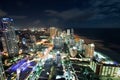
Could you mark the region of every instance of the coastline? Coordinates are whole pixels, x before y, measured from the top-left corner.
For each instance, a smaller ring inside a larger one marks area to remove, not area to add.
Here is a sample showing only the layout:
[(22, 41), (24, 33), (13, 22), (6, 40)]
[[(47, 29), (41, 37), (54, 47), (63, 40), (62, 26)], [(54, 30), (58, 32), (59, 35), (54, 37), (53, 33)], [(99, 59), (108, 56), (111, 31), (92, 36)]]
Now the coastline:
[(120, 63), (120, 60), (118, 56), (120, 56), (119, 52), (113, 50), (108, 47), (105, 46), (104, 41), (100, 40), (96, 40), (88, 38), (84, 36), (76, 35), (75, 33), (75, 38), (84, 39), (86, 44), (93, 43), (95, 44), (95, 51), (99, 52), (109, 57), (113, 60), (119, 63)]

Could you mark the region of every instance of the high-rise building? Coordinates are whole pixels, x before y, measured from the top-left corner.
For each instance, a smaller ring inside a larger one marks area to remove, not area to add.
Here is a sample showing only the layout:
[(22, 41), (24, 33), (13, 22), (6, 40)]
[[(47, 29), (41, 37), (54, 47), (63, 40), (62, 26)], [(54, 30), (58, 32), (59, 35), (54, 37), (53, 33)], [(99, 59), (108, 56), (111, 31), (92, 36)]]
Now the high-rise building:
[(94, 56), (95, 46), (93, 43), (91, 44), (89, 44), (90, 52), (89, 51), (89, 56), (92, 57)]
[(69, 46), (71, 47), (75, 46), (75, 40), (73, 36), (70, 36), (69, 41)]
[(31, 43), (31, 48), (34, 49), (36, 45), (35, 46), (36, 42), (36, 38), (35, 35), (30, 35)]
[(70, 29), (67, 29), (67, 35), (70, 35)]
[(70, 51), (70, 56), (72, 57), (76, 57), (77, 53), (77, 48), (74, 46), (68, 50)]
[(64, 31), (61, 33), (61, 36), (64, 40), (66, 37), (66, 31)]
[(30, 35), (30, 38), (33, 43), (36, 43), (36, 39), (35, 35)]
[(0, 55), (0, 80), (5, 80), (6, 78), (3, 66), (1, 58), (1, 52)]
[(2, 42), (3, 40), (4, 49), (8, 54), (10, 57), (11, 57), (18, 54), (18, 46), (17, 41), (18, 41), (16, 36), (15, 31), (12, 25), (13, 21), (13, 19), (9, 18), (2, 18), (1, 23), (1, 29), (3, 33)]
[[(120, 75), (120, 66), (117, 64), (112, 63), (114, 62), (107, 63), (100, 62), (93, 60), (90, 62), (90, 67), (97, 75), (102, 76), (116, 77), (119, 77)], [(108, 60), (105, 61), (106, 62)], [(108, 61), (108, 62), (109, 62), (110, 61)]]
[(78, 43), (78, 48), (81, 52), (83, 49), (84, 43), (85, 43), (83, 39), (80, 39)]
[(63, 48), (64, 44), (64, 42), (62, 38), (63, 37), (55, 37), (53, 40), (54, 48), (59, 49)]
[(64, 41), (68, 44), (69, 44), (70, 47), (73, 47), (75, 44), (74, 31), (73, 29), (67, 29), (67, 34), (66, 39), (68, 39)]
[(61, 65), (61, 56), (59, 51), (57, 51), (56, 56), (56, 63), (58, 67)]
[(72, 27), (71, 29), (67, 29), (67, 35), (71, 35), (74, 36), (74, 29)]
[(2, 45), (4, 53), (5, 52), (7, 52), (7, 46), (5, 40), (5, 38), (3, 37), (1, 37)]
[(85, 45), (85, 54), (83, 54), (87, 57), (93, 58), (92, 57), (94, 56), (94, 52), (95, 46), (92, 42), (92, 44)]
[(54, 27), (50, 27), (50, 37), (52, 37), (56, 35), (57, 29)]

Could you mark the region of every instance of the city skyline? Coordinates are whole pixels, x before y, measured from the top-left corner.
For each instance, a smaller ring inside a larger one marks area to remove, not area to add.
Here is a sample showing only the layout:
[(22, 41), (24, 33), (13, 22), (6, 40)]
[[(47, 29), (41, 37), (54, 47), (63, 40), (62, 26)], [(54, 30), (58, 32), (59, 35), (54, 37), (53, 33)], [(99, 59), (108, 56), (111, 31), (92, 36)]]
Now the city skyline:
[(21, 28), (22, 27), (44, 27), (44, 26), (48, 27), (53, 26), (64, 27), (68, 27), (87, 28), (120, 28), (120, 23), (119, 25), (120, 19), (120, 4), (119, 6), (120, 1), (118, 0), (43, 0), (45, 1), (38, 0), (32, 1), (34, 0), (28, 0), (30, 1), (24, 0), (14, 0), (10, 1), (6, 0), (2, 0), (0, 3), (0, 17), (10, 17), (14, 19), (15, 21), (15, 27)]

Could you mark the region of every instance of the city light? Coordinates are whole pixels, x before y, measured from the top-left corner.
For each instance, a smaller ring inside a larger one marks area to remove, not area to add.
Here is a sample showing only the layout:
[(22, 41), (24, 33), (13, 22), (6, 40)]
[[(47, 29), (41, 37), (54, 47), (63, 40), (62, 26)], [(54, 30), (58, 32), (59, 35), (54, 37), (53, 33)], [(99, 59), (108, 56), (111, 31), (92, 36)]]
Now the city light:
[[(91, 74), (91, 73), (99, 76), (102, 75), (102, 76), (106, 76), (108, 75), (113, 76), (115, 72), (119, 77), (119, 63), (113, 60), (108, 56), (104, 55), (102, 52), (96, 51), (95, 47), (96, 47), (94, 43), (91, 43), (87, 44), (85, 40), (80, 38), (80, 37), (74, 35), (73, 29), (68, 29), (66, 30), (67, 34), (62, 37), (60, 36), (63, 35), (63, 32), (59, 31), (60, 30), (54, 27), (55, 28), (50, 28), (49, 34), (48, 36), (38, 33), (37, 31), (41, 32), (41, 30), (37, 30), (28, 32), (30, 30), (26, 29), (23, 29), (20, 33), (18, 37), (18, 39), (20, 40), (16, 41), (16, 38), (10, 38), (12, 43), (12, 41), (14, 41), (18, 42), (19, 46), (14, 45), (11, 46), (9, 44), (8, 47), (10, 47), (10, 50), (15, 56), (10, 56), (10, 52), (8, 52), (8, 53), (11, 58), (10, 62), (9, 59), (5, 61), (5, 65), (11, 63), (11, 64), (7, 70), (4, 71), (8, 72), (6, 73), (12, 75), (11, 79), (15, 78), (16, 79), (24, 80), (31, 79), (35, 80), (39, 80), (39, 78), (43, 78), (44, 77), (48, 79), (52, 79), (55, 74), (57, 80), (58, 79), (62, 79), (75, 80), (79, 80), (80, 76), (83, 79), (88, 79), (87, 76)], [(14, 53), (16, 48), (17, 50), (18, 48), (19, 47), (18, 54), (16, 55)], [(6, 44), (5, 39), (6, 38), (2, 37), (2, 41)], [(5, 47), (6, 51), (7, 53), (7, 49)], [(35, 32), (37, 32), (36, 36), (35, 33)], [(1, 51), (1, 55), (3, 55), (2, 53)], [(55, 36), (54, 37), (54, 38), (51, 37)], [(90, 72), (85, 72), (88, 71)], [(110, 73), (111, 71), (111, 75)]]

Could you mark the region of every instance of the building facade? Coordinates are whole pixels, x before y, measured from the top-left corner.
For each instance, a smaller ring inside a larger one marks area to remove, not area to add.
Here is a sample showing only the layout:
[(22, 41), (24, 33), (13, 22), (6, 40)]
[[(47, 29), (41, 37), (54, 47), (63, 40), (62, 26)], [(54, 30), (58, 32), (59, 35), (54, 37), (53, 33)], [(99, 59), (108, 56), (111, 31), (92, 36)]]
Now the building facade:
[(0, 55), (0, 80), (5, 80), (6, 78), (3, 66), (1, 56), (1, 52)]
[(104, 64), (99, 62), (93, 61), (91, 61), (90, 64), (91, 69), (98, 75), (100, 76), (104, 76), (115, 77), (120, 77), (120, 66), (119, 65), (111, 64)]
[(52, 37), (56, 35), (57, 29), (54, 27), (50, 27), (50, 31), (49, 29), (50, 33), (50, 37)]
[(54, 48), (59, 49), (63, 48), (64, 44), (64, 39), (63, 41), (62, 37), (55, 37), (53, 40)]
[(9, 18), (2, 18), (1, 23), (1, 29), (3, 33), (2, 41), (4, 46), (3, 45), (3, 49), (7, 52), (10, 57), (18, 54), (18, 46), (17, 42), (18, 42), (15, 32), (15, 31), (12, 25), (13, 21), (13, 19)]
[(85, 57), (90, 57), (91, 59), (94, 55), (94, 52), (95, 46), (92, 42), (92, 44), (85, 45), (85, 54), (84, 52)]

